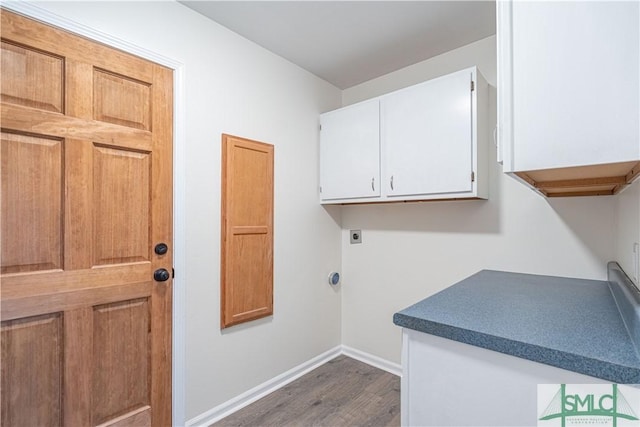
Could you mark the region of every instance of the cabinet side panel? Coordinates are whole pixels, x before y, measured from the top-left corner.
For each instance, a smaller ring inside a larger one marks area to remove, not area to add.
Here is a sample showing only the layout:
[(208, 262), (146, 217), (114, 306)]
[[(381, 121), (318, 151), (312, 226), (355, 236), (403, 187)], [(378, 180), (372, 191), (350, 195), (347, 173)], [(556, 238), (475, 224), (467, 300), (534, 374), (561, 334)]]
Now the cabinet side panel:
[(512, 29), (512, 1), (498, 1), (496, 5), (497, 21), (496, 31), (497, 49), (497, 127), (494, 135), (497, 148), (497, 161), (503, 164), (504, 173), (513, 171), (512, 147), (513, 143), (513, 84)]
[(490, 163), (490, 147), (494, 122), (490, 122), (490, 116), (495, 117), (490, 107), (489, 92), (489, 85), (479, 70), (477, 70), (476, 77), (476, 86), (474, 112), (474, 136), (475, 140), (473, 146), (474, 168), (475, 171), (474, 192), (478, 198), (485, 199), (489, 199)]

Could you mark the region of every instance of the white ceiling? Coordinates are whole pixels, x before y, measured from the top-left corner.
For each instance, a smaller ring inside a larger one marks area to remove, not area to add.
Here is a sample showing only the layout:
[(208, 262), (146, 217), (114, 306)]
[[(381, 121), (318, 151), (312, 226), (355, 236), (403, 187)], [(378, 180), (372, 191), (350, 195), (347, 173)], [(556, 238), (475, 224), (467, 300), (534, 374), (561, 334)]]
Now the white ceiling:
[(495, 1), (201, 1), (179, 1), (184, 5), (204, 15), (235, 32), (296, 64), (340, 88), (344, 89), (495, 34)]

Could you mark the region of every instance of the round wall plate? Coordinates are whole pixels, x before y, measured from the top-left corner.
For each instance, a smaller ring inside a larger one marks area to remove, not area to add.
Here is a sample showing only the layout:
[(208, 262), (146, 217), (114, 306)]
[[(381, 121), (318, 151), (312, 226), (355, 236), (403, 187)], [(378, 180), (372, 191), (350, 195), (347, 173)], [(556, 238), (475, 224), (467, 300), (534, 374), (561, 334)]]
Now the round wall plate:
[(331, 272), (329, 275), (328, 280), (329, 284), (333, 286), (337, 285), (338, 284), (340, 280), (340, 276), (338, 272)]

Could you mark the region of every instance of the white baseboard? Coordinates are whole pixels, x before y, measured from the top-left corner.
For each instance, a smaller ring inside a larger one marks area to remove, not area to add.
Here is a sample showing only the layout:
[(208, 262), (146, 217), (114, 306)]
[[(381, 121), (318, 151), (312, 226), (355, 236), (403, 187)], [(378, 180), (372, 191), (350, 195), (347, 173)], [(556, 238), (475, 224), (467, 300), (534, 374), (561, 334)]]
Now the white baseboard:
[(400, 365), (350, 347), (342, 345), (327, 351), (300, 365), (257, 386), (252, 389), (197, 416), (186, 422), (186, 427), (206, 427), (243, 408), (265, 396), (279, 389), (325, 363), (342, 354), (401, 377), (402, 370)]
[(186, 427), (206, 427), (252, 403), (293, 381), (341, 354), (341, 345), (330, 350), (317, 356), (312, 359), (249, 390), (225, 402), (186, 422)]
[(347, 356), (365, 363), (388, 372), (397, 376), (402, 376), (402, 368), (400, 364), (394, 363), (387, 360), (371, 354), (352, 348), (348, 346), (342, 345), (342, 349), (341, 353)]

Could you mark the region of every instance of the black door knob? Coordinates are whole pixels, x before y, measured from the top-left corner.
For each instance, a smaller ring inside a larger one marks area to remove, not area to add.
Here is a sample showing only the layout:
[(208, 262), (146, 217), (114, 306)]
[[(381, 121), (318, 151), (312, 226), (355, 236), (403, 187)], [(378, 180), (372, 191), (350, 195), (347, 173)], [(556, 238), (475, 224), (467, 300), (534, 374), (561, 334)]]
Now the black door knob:
[(154, 280), (159, 282), (163, 282), (168, 280), (170, 278), (170, 274), (166, 269), (162, 268), (157, 270), (154, 273)]
[(168, 248), (167, 244), (163, 243), (160, 243), (156, 245), (154, 249), (155, 253), (159, 255), (163, 255), (167, 253), (168, 249)]

